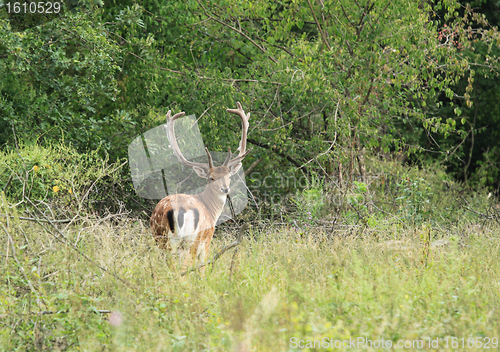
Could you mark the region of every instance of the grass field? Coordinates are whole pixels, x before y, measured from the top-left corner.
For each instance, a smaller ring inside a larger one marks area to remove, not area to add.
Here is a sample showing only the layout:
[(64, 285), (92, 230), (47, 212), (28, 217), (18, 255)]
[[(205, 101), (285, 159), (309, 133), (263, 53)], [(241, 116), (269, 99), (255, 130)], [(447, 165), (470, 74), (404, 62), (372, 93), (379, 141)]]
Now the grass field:
[[(0, 351), (52, 350), (83, 351), (274, 351), (301, 350), (384, 350), (392, 344), (392, 349), (419, 350), (455, 350), (463, 346), (469, 350), (497, 349), (500, 330), (500, 228), (492, 223), (474, 223), (467, 221), (444, 230), (423, 226), (387, 225), (383, 227), (336, 226), (329, 230), (313, 229), (298, 230), (284, 226), (254, 227), (248, 230), (236, 253), (229, 249), (204, 276), (194, 272), (182, 278), (168, 266), (166, 257), (156, 246), (146, 227), (138, 220), (104, 221), (92, 220), (66, 228), (62, 223), (55, 229), (46, 224), (3, 217), (1, 221), (1, 265), (3, 276), (0, 287)], [(238, 228), (220, 227), (211, 254), (235, 240)]]

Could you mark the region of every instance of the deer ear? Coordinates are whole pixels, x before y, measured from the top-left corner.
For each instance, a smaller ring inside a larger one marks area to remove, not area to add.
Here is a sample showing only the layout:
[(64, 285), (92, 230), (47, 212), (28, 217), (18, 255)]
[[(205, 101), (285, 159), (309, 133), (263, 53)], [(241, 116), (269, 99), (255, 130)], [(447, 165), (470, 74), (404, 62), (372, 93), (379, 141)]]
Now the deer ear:
[(233, 165), (229, 166), (230, 170), (230, 176), (231, 176), (237, 173), (242, 166), (242, 164), (243, 163), (239, 162)]
[(202, 167), (198, 166), (194, 166), (192, 167), (195, 172), (199, 177), (203, 178), (208, 179), (208, 170)]

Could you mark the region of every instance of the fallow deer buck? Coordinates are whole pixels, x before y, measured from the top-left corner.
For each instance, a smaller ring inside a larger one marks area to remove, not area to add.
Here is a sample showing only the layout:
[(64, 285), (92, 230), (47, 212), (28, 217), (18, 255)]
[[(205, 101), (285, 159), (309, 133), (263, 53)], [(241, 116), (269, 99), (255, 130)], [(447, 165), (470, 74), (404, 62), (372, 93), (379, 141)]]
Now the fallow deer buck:
[(183, 116), (184, 112), (177, 113), (172, 118), (169, 111), (167, 115), (167, 137), (173, 151), (180, 163), (192, 169), (199, 177), (207, 179), (208, 183), (203, 192), (197, 195), (176, 194), (165, 197), (156, 206), (151, 216), (150, 223), (152, 233), (159, 246), (179, 256), (179, 264), (185, 268), (191, 265), (192, 260), (197, 260), (203, 263), (207, 258), (216, 223), (223, 210), (230, 188), (230, 177), (236, 173), (242, 166), (242, 161), (247, 154), (246, 145), (250, 113), (246, 114), (242, 108), (241, 104), (237, 102), (237, 109), (227, 109), (227, 111), (239, 115), (242, 121), (242, 133), (237, 156), (232, 158), (230, 147), (227, 156), (222, 166), (214, 167), (209, 150), (205, 148), (209, 163), (201, 163), (188, 161), (183, 155), (177, 142), (174, 129), (175, 120)]

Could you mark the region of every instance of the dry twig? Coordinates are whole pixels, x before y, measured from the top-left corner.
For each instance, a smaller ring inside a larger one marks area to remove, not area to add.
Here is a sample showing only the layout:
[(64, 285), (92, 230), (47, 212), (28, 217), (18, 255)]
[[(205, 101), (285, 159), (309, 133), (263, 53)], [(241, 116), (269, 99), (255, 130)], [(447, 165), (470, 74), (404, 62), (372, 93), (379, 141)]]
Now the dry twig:
[(47, 218), (43, 212), (28, 198), (26, 197), (24, 198), (31, 204), (51, 226), (57, 233), (56, 235), (46, 227), (43, 223), (36, 219), (37, 223), (49, 233), (57, 240), (63, 244), (64, 244), (76, 251), (82, 257), (103, 271), (111, 275), (115, 278), (120, 281), (128, 287), (131, 287), (130, 283), (120, 277), (116, 274), (109, 271), (104, 267), (97, 263), (82, 252), (74, 245), (70, 242), (67, 238), (57, 227), (51, 220)]

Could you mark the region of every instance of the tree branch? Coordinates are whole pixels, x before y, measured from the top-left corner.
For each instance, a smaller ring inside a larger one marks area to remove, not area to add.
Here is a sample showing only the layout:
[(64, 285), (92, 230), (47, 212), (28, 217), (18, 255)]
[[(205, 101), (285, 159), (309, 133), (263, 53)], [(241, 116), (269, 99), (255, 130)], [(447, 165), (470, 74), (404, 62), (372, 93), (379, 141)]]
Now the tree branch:
[(116, 274), (110, 271), (96, 262), (90, 258), (68, 240), (66, 236), (59, 230), (51, 220), (47, 218), (41, 210), (27, 197), (25, 198), (41, 215), (51, 226), (58, 233), (57, 235), (48, 229), (41, 223), (40, 219), (35, 219), (40, 226), (41, 226), (48, 232), (57, 240), (63, 244), (71, 248), (77, 252), (81, 256), (88, 261), (103, 271), (109, 274), (130, 288), (132, 287), (128, 282)]
[[(241, 30), (234, 27), (209, 14), (205, 7), (201, 4), (200, 0), (196, 0), (202, 8), (208, 18), (213, 20), (224, 26), (225, 26), (236, 32), (248, 40), (256, 47), (264, 53), (267, 53), (266, 49), (258, 44)], [(268, 55), (268, 58), (275, 63), (277, 63), (277, 60), (275, 59), (270, 55)]]
[[(283, 83), (270, 81), (261, 80), (253, 79), (220, 79), (221, 81), (233, 83), (239, 82), (250, 83), (261, 83), (277, 85), (279, 86), (284, 84)], [(152, 63), (141, 57), (131, 52), (127, 52), (130, 54), (144, 62), (145, 62), (152, 66), (161, 70), (178, 74), (182, 75), (186, 75), (186, 73), (184, 72), (170, 69), (161, 67)], [(213, 80), (216, 78), (204, 76), (199, 75), (201, 76), (198, 76), (199, 79), (209, 80)]]
[(278, 151), (276, 146), (271, 146), (260, 142), (250, 138), (246, 138), (248, 142), (260, 147), (270, 150), (281, 157), (286, 159), (287, 160), (291, 163), (299, 168), (301, 167), (301, 163), (292, 158), (288, 155), (280, 152)]
[(320, 24), (317, 18), (311, 3), (310, 0), (307, 0), (310, 9), (319, 31), (321, 35), (322, 40), (325, 45), (328, 49), (330, 52), (331, 48), (331, 47), (328, 42), (325, 34), (322, 29)]
[[(25, 217), (16, 217), (20, 220), (24, 220), (28, 221), (39, 222), (37, 221), (48, 223), (48, 222), (59, 223), (69, 223), (73, 220), (69, 219), (55, 220), (48, 220), (40, 219)], [(14, 216), (9, 216), (2, 214), (0, 214), (0, 216), (1, 216), (5, 218), (9, 217), (10, 218), (14, 218)]]

